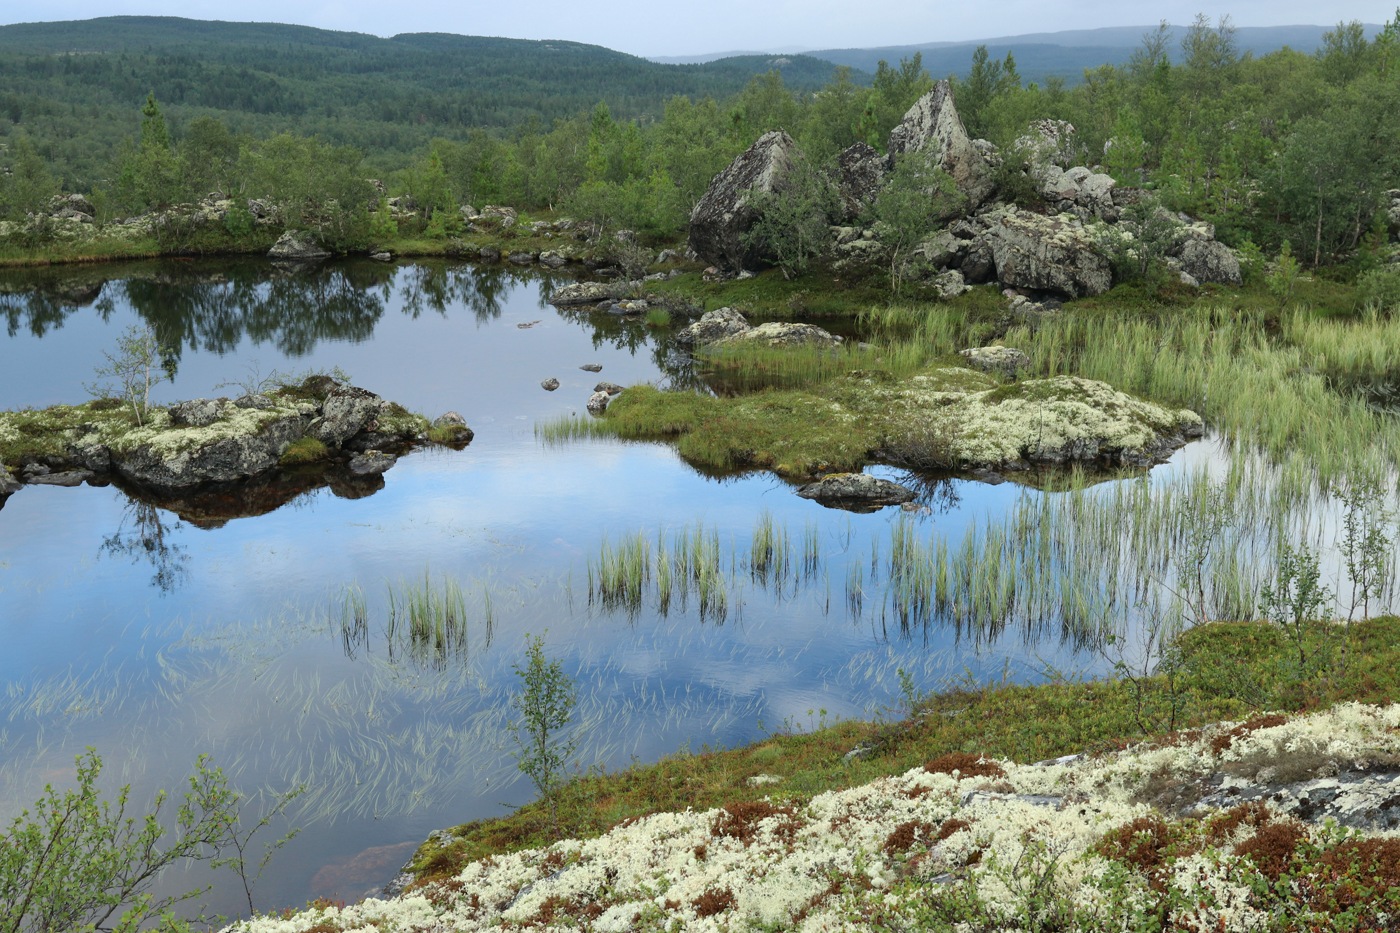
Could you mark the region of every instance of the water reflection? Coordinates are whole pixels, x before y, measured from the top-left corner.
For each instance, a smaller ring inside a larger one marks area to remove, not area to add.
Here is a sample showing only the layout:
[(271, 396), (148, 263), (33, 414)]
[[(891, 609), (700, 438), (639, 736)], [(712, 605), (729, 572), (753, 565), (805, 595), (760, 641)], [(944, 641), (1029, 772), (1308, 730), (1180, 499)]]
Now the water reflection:
[(104, 538), (99, 553), (112, 556), (127, 556), (134, 563), (144, 562), (150, 565), (154, 572), (150, 583), (163, 593), (170, 593), (188, 578), (190, 560), (187, 547), (174, 542), (173, 532), (180, 527), (180, 521), (168, 525), (154, 504), (133, 498), (128, 501), (121, 524), (116, 532)]

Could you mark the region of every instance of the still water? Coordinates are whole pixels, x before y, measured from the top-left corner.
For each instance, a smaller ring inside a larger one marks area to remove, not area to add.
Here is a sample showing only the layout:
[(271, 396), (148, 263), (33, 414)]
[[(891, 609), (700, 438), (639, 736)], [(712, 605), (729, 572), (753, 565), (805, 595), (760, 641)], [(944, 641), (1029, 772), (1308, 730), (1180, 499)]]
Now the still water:
[[(1052, 638), (969, 639), (937, 624), (902, 629), (882, 608), (879, 556), (894, 523), (911, 520), (953, 535), (972, 518), (1006, 509), (1021, 492), (1014, 486), (922, 478), (920, 510), (851, 514), (801, 499), (770, 473), (711, 478), (687, 466), (667, 445), (593, 441), (553, 447), (536, 439), (535, 425), (559, 417), (588, 417), (584, 405), (596, 381), (696, 388), (688, 361), (643, 322), (554, 310), (543, 299), (562, 279), (469, 265), (352, 263), (292, 270), (261, 262), (183, 262), (9, 275), (0, 280), (0, 408), (82, 401), (85, 383), (127, 326), (149, 323), (179, 353), (174, 383), (159, 386), (157, 401), (239, 394), (263, 375), (340, 367), (358, 384), (430, 417), (459, 410), (477, 434), (466, 449), (418, 451), (400, 460), (373, 495), (344, 499), (328, 488), (308, 490), (269, 514), (209, 518), (132, 501), (115, 488), (25, 487), (0, 508), (0, 821), (7, 822), (51, 783), (71, 782), (74, 756), (90, 745), (104, 757), (111, 785), (131, 783), (134, 801), (179, 784), (203, 752), (259, 807), (272, 795), (302, 788), (287, 817), (265, 835), (301, 828), (254, 890), (259, 909), (301, 904), (313, 897), (355, 899), (383, 885), (431, 829), (504, 813), (534, 792), (516, 769), (508, 723), (526, 636), (539, 634), (579, 687), (580, 765), (614, 768), (705, 745), (729, 745), (836, 717), (871, 716), (897, 700), (899, 668), (927, 689), (962, 678), (1035, 679), (1047, 667), (1092, 673), (1095, 661)], [(607, 607), (590, 597), (589, 570), (604, 545), (641, 532), (664, 542), (699, 529), (719, 542), (728, 592), (723, 612), (702, 612), (695, 600)], [(385, 633), (389, 596), (425, 579), (458, 583), (470, 618), (466, 647), (447, 656), (395, 651)], [(754, 574), (746, 563), (755, 529), (764, 515), (792, 537), (799, 560), (783, 580)], [(229, 916), (248, 911), (235, 877), (216, 875), (207, 908)], [(363, 593), (369, 625), (355, 633), (342, 625), (348, 592)]]

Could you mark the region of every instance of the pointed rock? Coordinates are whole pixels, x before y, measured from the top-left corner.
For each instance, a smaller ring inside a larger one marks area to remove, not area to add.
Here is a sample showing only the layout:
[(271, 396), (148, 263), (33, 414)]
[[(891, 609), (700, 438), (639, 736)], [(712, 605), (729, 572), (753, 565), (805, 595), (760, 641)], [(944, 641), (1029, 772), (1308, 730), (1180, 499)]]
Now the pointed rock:
[(947, 80), (941, 80), (909, 109), (902, 121), (890, 134), (887, 149), (892, 160), (902, 154), (914, 152), (929, 152), (934, 154), (938, 163), (953, 179), (959, 190), (967, 199), (967, 210), (971, 211), (986, 201), (995, 188), (991, 169), (969, 137), (955, 108), (951, 87)]
[(783, 131), (772, 131), (765, 134), (713, 179), (708, 189), (696, 205), (690, 218), (689, 245), (703, 261), (728, 270), (755, 268), (771, 264), (776, 258), (759, 245), (744, 243), (744, 236), (762, 217), (753, 203), (753, 194), (773, 192), (781, 187), (791, 168), (797, 144)]

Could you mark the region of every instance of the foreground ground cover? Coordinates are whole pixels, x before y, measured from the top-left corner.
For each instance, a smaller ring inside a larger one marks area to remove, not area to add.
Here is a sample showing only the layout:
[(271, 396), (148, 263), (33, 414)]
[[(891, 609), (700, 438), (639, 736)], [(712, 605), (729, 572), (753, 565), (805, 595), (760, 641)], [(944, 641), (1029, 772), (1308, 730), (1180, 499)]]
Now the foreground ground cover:
[[(1292, 666), (1292, 644), (1279, 628), (1257, 624), (1213, 624), (1190, 631), (1183, 640), (1185, 674), (1173, 684), (1125, 680), (953, 689), (919, 700), (899, 723), (841, 723), (807, 733), (785, 731), (747, 748), (677, 756), (650, 766), (576, 779), (561, 796), (561, 840), (542, 804), (439, 834), (419, 851), (417, 882), (399, 899), (342, 907), (325, 904), (240, 925), (249, 931), (583, 926), (588, 928), (847, 929), (928, 927), (1056, 929), (1304, 929), (1326, 918), (1330, 928), (1379, 929), (1398, 908), (1394, 840), (1387, 835), (1305, 823), (1283, 809), (1253, 802), (1182, 814), (1187, 788), (1217, 791), (1331, 778), (1341, 773), (1393, 771), (1400, 752), (1395, 655), (1400, 620), (1390, 616), (1349, 627), (1347, 661), (1309, 672)], [(1148, 690), (1179, 692), (1186, 731), (1144, 737), (1140, 720)], [(1313, 652), (1338, 638), (1336, 626), (1315, 625), (1305, 635)]]

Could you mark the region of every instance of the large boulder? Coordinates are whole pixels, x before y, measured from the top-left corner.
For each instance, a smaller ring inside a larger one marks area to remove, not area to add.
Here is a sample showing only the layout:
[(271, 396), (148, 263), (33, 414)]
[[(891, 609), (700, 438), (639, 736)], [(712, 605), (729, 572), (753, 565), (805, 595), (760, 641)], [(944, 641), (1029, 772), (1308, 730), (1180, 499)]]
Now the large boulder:
[(886, 158), (873, 147), (863, 142), (857, 142), (842, 152), (838, 159), (838, 192), (843, 217), (853, 219), (862, 215), (874, 202), (885, 181), (888, 169)]
[(1067, 215), (1048, 217), (1030, 212), (1009, 208), (994, 215), (982, 239), (992, 252), (997, 277), (1003, 286), (1051, 293), (1068, 299), (1099, 294), (1108, 290), (1112, 284), (1111, 265), (1096, 240), (1078, 219)]
[(268, 256), (273, 259), (298, 261), (327, 258), (332, 254), (319, 244), (309, 232), (289, 230), (282, 234), (268, 252)]
[(295, 412), (264, 413), (247, 409), (237, 409), (238, 414), (222, 424), (208, 428), (173, 431), (152, 430), (149, 440), (143, 438), (130, 448), (114, 453), (114, 466), (119, 475), (148, 487), (175, 488), (211, 483), (231, 482), (260, 474), (277, 466), (283, 453), (290, 444), (304, 436), (307, 422), (306, 416)]
[(355, 435), (366, 430), (374, 430), (384, 401), (379, 396), (368, 390), (349, 385), (339, 385), (330, 392), (322, 406), (320, 419), (311, 425), (309, 434), (330, 447), (339, 446)]
[(1240, 286), (1243, 281), (1238, 259), (1231, 249), (1218, 241), (1192, 238), (1183, 244), (1178, 258), (1181, 270), (1200, 283), (1212, 283)]
[(713, 179), (709, 187), (692, 211), (689, 230), (689, 245), (699, 257), (711, 264), (730, 270), (761, 267), (772, 263), (777, 257), (760, 244), (745, 242), (745, 235), (760, 221), (761, 215), (754, 201), (754, 194), (779, 192), (791, 168), (796, 146), (792, 138), (782, 131), (767, 132)]
[(1033, 169), (1039, 166), (1055, 166), (1064, 169), (1074, 165), (1080, 148), (1076, 142), (1076, 131), (1074, 126), (1066, 121), (1051, 119), (1038, 119), (1029, 124), (1026, 134), (1016, 139), (1012, 148), (1024, 158)]
[(837, 346), (842, 342), (840, 338), (815, 325), (787, 322), (767, 322), (722, 338), (715, 343), (719, 345), (760, 342), (772, 347), (792, 347), (803, 346), (832, 347)]
[(985, 202), (995, 189), (991, 168), (968, 135), (955, 108), (950, 83), (942, 79), (909, 109), (900, 124), (891, 131), (887, 148), (891, 161), (906, 153), (923, 152), (930, 154), (932, 160), (951, 176), (966, 201), (968, 212)]
[(690, 347), (700, 347), (749, 330), (751, 326), (739, 311), (727, 307), (705, 313), (701, 318), (679, 331), (674, 338), (678, 345)]

